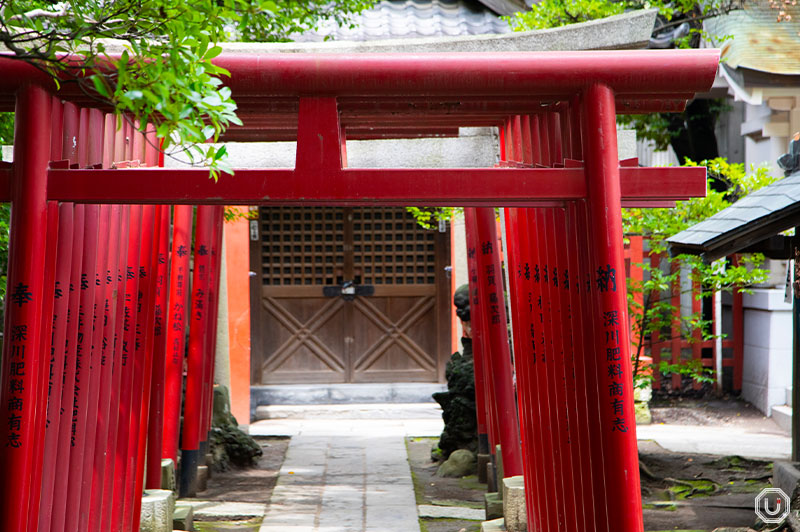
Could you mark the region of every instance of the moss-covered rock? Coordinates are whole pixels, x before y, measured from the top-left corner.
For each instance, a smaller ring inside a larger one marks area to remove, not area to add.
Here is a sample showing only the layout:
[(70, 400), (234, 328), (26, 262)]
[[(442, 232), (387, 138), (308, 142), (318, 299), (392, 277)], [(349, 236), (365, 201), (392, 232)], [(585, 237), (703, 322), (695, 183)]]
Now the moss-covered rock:
[(255, 466), (263, 452), (260, 445), (250, 436), (238, 428), (237, 421), (230, 411), (230, 401), (227, 387), (220, 385), (215, 385), (214, 394), (212, 426), (209, 444), (209, 452), (213, 461), (209, 465), (213, 471), (225, 471), (233, 467), (245, 468)]
[(438, 446), (441, 450), (443, 458), (449, 458), (452, 452), (459, 449), (466, 449), (473, 452), (477, 451), (478, 444), (477, 433), (477, 416), (476, 412), (474, 374), (471, 338), (462, 338), (462, 353), (457, 352), (453, 354), (446, 367), (446, 376), (448, 384), (448, 391), (433, 394), (433, 398), (442, 406), (442, 415), (445, 425)]

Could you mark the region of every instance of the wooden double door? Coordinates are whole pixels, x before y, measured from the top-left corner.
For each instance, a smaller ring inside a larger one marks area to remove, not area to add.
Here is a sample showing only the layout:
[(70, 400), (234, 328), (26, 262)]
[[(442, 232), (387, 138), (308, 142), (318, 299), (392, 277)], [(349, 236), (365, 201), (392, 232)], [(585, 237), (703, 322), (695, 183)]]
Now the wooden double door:
[(252, 384), (382, 382), (442, 382), (444, 365), (450, 354), (450, 280), (445, 268), (450, 262), (450, 234), (422, 229), (403, 208), (389, 207), (348, 208), (340, 207), (272, 207), (260, 209), (257, 232), (251, 224), (251, 264), (253, 272), (252, 337)]

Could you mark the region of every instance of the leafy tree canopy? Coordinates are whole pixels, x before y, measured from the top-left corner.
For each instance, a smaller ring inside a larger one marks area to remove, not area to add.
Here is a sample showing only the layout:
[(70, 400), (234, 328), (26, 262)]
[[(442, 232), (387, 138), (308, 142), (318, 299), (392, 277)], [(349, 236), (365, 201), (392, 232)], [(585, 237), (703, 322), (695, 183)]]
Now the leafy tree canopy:
[(305, 31), (330, 18), (346, 25), (350, 16), (374, 4), (375, 0), (196, 0), (189, 2), (181, 0), (72, 0), (57, 2), (12, 0), (0, 2), (0, 42), (16, 59), (30, 63), (54, 77), (60, 84), (74, 83), (87, 95), (137, 123), (153, 125), (167, 152), (189, 146), (194, 161), (208, 163), (214, 175), (230, 169), (225, 161), (224, 150), (204, 143), (208, 140), (216, 141), (229, 124), (240, 124), (230, 90), (223, 86), (223, 78), (230, 74), (211, 62), (221, 51), (218, 43), (226, 41), (288, 41), (293, 33)]

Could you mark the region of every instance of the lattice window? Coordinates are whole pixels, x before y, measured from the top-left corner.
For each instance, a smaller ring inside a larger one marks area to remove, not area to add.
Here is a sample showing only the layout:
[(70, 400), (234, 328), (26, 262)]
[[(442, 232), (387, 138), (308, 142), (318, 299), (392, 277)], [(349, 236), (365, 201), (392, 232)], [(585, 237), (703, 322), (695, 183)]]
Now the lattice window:
[(261, 208), (262, 248), (262, 281), (264, 285), (331, 285), (340, 284), (343, 279), (344, 239), (344, 214), (342, 208), (330, 207), (312, 208), (298, 207)]
[[(261, 209), (262, 247), (262, 281), (264, 285), (338, 285), (344, 281), (345, 249), (353, 249), (353, 279), (357, 284), (380, 285), (435, 284), (435, 262), (434, 233), (420, 227), (403, 208), (387, 207), (352, 208), (352, 221), (346, 219), (344, 207), (271, 207)], [(346, 226), (352, 223), (352, 243), (345, 242)]]
[(360, 276), (362, 284), (386, 285), (435, 284), (435, 266), (434, 233), (419, 226), (405, 209), (388, 207), (353, 209), (353, 246), (354, 274), (357, 283)]

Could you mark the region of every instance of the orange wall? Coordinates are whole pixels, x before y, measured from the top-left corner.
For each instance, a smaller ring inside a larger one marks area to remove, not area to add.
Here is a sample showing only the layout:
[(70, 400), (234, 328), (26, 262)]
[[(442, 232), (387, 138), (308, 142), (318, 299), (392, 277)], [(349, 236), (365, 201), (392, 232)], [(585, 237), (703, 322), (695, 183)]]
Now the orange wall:
[[(248, 220), (238, 219), (234, 221), (225, 223), (225, 234), (228, 304), (229, 342), (231, 388), (230, 392), (232, 413), (241, 425), (248, 425), (250, 413), (250, 307), (249, 284), (249, 241)], [(245, 207), (234, 207), (245, 215), (249, 210)]]

